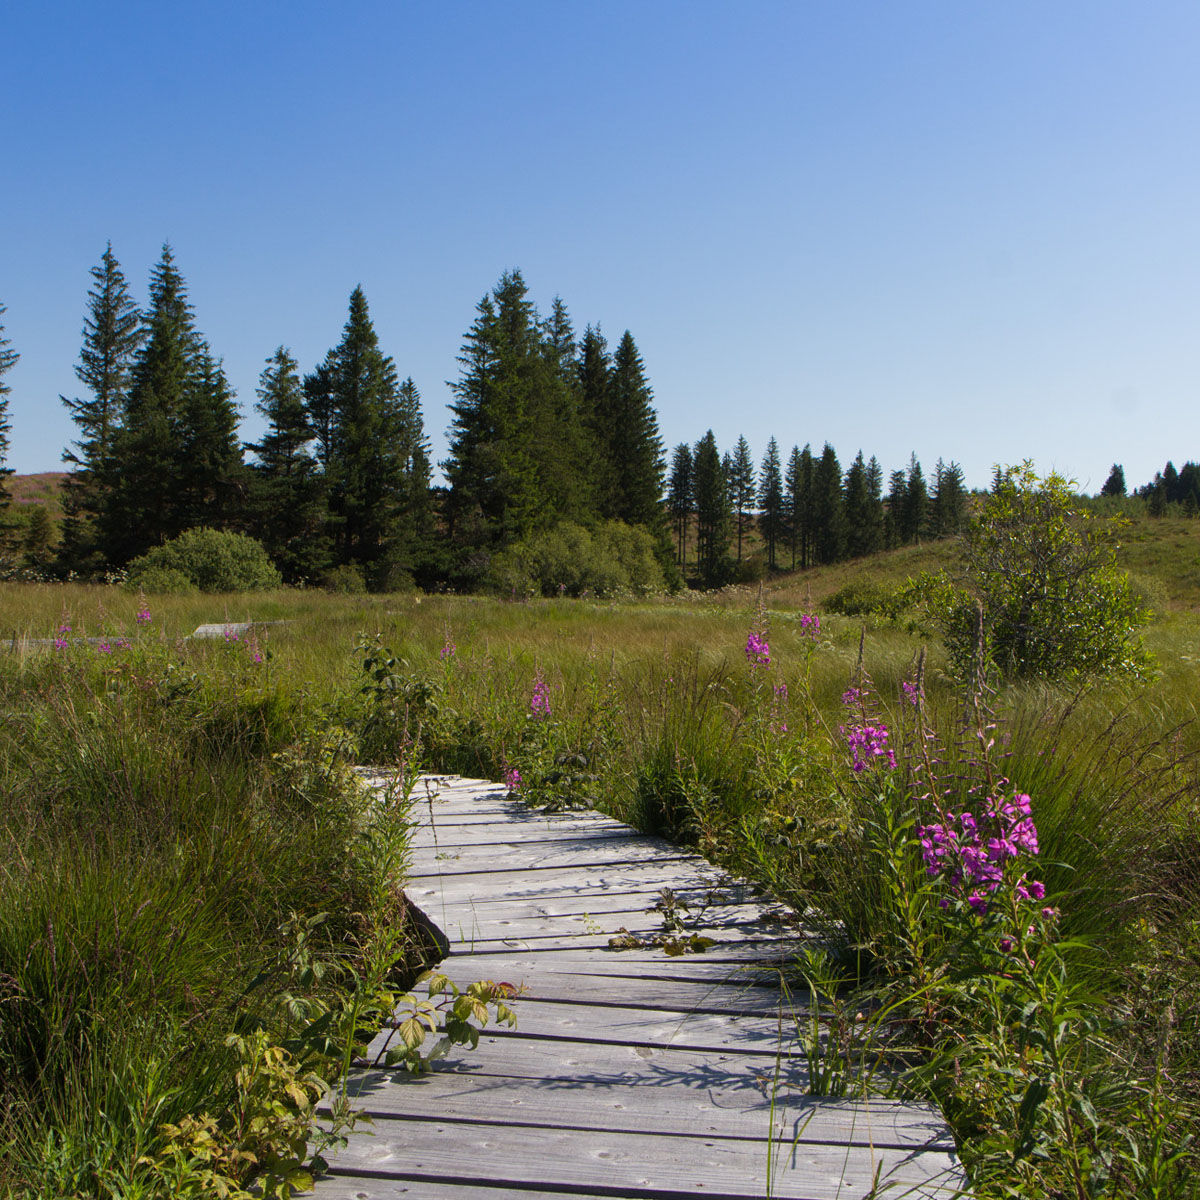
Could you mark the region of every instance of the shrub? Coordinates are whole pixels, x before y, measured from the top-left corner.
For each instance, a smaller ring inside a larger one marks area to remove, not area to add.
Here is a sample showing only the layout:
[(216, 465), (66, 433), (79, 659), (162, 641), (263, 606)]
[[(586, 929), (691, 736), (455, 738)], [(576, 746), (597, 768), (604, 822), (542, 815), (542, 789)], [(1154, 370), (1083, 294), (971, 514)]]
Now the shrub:
[(845, 585), (825, 600), (822, 606), (826, 611), (846, 616), (879, 615), (893, 619), (903, 610), (904, 602), (902, 595), (897, 589), (868, 580), (856, 580)]
[(328, 570), (322, 574), (320, 582), (323, 589), (329, 593), (352, 594), (361, 594), (366, 592), (366, 581), (360, 569), (352, 564), (342, 564)]
[(273, 589), (282, 586), (282, 579), (260, 542), (246, 535), (207, 528), (196, 528), (186, 532), (129, 563), (126, 587), (148, 591), (169, 591), (236, 592)]
[(960, 675), (967, 674), (981, 647), (985, 658), (1007, 677), (1063, 677), (1123, 671), (1143, 673), (1150, 661), (1137, 632), (1150, 616), (1133, 592), (1126, 574), (1115, 569), (1114, 521), (1098, 521), (1076, 511), (1070, 481), (1055, 473), (1039, 479), (1029, 462), (1000, 472), (978, 515), (963, 535), (962, 583), (956, 583), (944, 574), (927, 577), (914, 589), (942, 629), (953, 664)]

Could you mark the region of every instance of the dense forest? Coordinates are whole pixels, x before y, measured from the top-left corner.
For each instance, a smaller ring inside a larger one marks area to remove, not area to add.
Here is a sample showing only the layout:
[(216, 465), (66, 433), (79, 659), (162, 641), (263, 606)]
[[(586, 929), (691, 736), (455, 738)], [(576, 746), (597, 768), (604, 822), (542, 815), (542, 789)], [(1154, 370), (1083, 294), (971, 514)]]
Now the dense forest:
[[(266, 359), (256, 394), (265, 429), (257, 443), (238, 441), (239, 408), (219, 358), (197, 326), (185, 282), (168, 245), (152, 270), (146, 307), (137, 305), (110, 244), (91, 273), (77, 373), (83, 397), (61, 397), (77, 428), (67, 449), (60, 529), (41, 504), (4, 525), (3, 567), (8, 577), (104, 578), (128, 567), (154, 548), (198, 527), (241, 533), (260, 542), (286, 582), (346, 590), (451, 587), (516, 593), (655, 590), (691, 582), (708, 586), (846, 559), (958, 532), (970, 498), (958, 463), (938, 461), (928, 480), (916, 456), (886, 477), (879, 461), (860, 451), (845, 469), (832, 445), (792, 447), (786, 457), (773, 437), (757, 465), (745, 437), (723, 451), (711, 431), (665, 455), (645, 364), (630, 330), (612, 348), (596, 324), (577, 335), (565, 303), (557, 297), (546, 317), (537, 311), (519, 271), (507, 272), (479, 303), (459, 353), (443, 485), (435, 484), (418, 389), (380, 346), (364, 293), (354, 288), (341, 338), (307, 374), (283, 344)], [(1200, 512), (1200, 466), (1190, 461), (1178, 472), (1172, 463), (1133, 495), (1153, 514)], [(7, 507), (8, 372), (19, 358), (0, 325), (0, 506)], [(1123, 468), (1115, 463), (1101, 493), (1116, 500), (1127, 495)]]

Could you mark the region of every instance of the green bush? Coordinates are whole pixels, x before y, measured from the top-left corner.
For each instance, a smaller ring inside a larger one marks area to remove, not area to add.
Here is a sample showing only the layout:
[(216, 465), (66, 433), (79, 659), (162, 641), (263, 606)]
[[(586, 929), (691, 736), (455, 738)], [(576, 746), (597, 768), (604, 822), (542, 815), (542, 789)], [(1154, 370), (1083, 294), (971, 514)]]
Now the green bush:
[(655, 553), (655, 540), (646, 530), (614, 521), (602, 525), (595, 531), (567, 521), (509, 547), (493, 559), (486, 578), (489, 589), (501, 595), (583, 595), (608, 596), (632, 592), (640, 595), (665, 591), (666, 583)]
[(868, 580), (856, 580), (845, 585), (824, 601), (822, 607), (829, 612), (846, 616), (879, 615), (894, 619), (903, 609), (904, 601), (900, 593), (894, 588)]
[(204, 528), (189, 530), (133, 561), (128, 568), (127, 587), (162, 592), (170, 591), (237, 592), (274, 589), (282, 586), (282, 579), (260, 542), (243, 534)]
[(1077, 511), (1070, 481), (1055, 473), (1039, 479), (1029, 462), (1000, 472), (980, 511), (964, 532), (961, 583), (943, 573), (914, 582), (910, 593), (922, 602), (942, 629), (952, 662), (960, 677), (969, 674), (980, 653), (1007, 678), (1087, 676), (1119, 671), (1141, 674), (1151, 661), (1137, 633), (1151, 615), (1134, 593), (1127, 575), (1115, 568), (1114, 521), (1101, 521)]
[(366, 592), (366, 581), (360, 569), (352, 564), (342, 564), (323, 573), (321, 577), (321, 586), (326, 592), (344, 594), (361, 594)]

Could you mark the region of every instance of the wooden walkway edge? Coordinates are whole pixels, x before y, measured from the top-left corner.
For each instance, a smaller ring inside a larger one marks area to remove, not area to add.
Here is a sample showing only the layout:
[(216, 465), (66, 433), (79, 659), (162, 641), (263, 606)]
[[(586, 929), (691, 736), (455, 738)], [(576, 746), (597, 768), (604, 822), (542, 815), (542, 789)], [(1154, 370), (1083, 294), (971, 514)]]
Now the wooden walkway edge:
[[(782, 986), (778, 968), (800, 937), (779, 910), (702, 859), (596, 813), (538, 814), (508, 799), (500, 785), (454, 777), (432, 777), (418, 785), (408, 897), (448, 936), (451, 951), (440, 967), (459, 985), (487, 978), (522, 985), (516, 1031), (486, 1029), (477, 1049), (457, 1048), (420, 1079), (395, 1070), (363, 1071), (350, 1082), (356, 1105), (368, 1114), (310, 1194), (318, 1200), (492, 1200), (560, 1197), (653, 1200), (703, 1196), (715, 1200), (856, 1200), (867, 1197), (951, 1197), (962, 1193), (963, 1179), (947, 1130), (935, 1111), (897, 1101), (810, 1097), (806, 1061), (795, 1034), (805, 999)], [(610, 950), (608, 940), (622, 928), (646, 939), (663, 930), (662, 913), (652, 911), (664, 887), (672, 890), (715, 943), (705, 954), (668, 957), (660, 947)], [(371, 1046), (377, 1053), (391, 1034), (385, 1029)]]

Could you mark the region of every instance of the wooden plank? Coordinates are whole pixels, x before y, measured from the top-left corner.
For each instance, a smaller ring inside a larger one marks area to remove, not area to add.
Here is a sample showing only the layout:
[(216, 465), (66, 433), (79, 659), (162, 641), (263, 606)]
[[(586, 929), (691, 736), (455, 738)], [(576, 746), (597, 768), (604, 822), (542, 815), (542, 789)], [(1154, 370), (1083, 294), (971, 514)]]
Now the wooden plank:
[[(642, 1085), (612, 1084), (592, 1088), (573, 1086), (573, 1080), (561, 1076), (534, 1080), (494, 1075), (464, 1076), (436, 1071), (421, 1076), (379, 1071), (358, 1073), (348, 1083), (347, 1091), (356, 1107), (371, 1115), (424, 1119), (436, 1113), (439, 1120), (539, 1126), (565, 1123), (574, 1128), (684, 1136), (765, 1137), (769, 1129), (790, 1141), (954, 1150), (939, 1113), (894, 1100), (815, 1097), (765, 1085), (750, 1087), (732, 1085), (703, 1088), (648, 1088)], [(563, 1110), (569, 1091), (569, 1113)]]
[[(691, 890), (701, 891), (724, 886), (728, 877), (718, 869), (689, 860), (664, 860), (660, 862), (593, 864), (587, 869), (565, 864), (532, 872), (529, 868), (514, 869), (476, 870), (473, 875), (488, 875), (487, 888), (490, 895), (503, 894), (518, 898), (571, 894), (586, 895), (608, 892), (668, 887), (678, 891)], [(447, 864), (438, 862), (427, 865), (415, 864), (407, 880), (417, 885), (442, 884), (441, 894), (447, 899), (469, 899), (482, 893), (481, 879), (456, 879), (462, 872), (447, 869)], [(747, 888), (745, 895), (753, 895), (753, 889)]]
[(774, 1162), (769, 1162), (767, 1140), (684, 1137), (539, 1128), (533, 1138), (528, 1128), (436, 1120), (409, 1121), (381, 1118), (375, 1122), (374, 1137), (353, 1137), (347, 1147), (329, 1155), (334, 1173), (479, 1185), (500, 1179), (516, 1187), (570, 1190), (578, 1188), (625, 1189), (642, 1194), (692, 1192), (749, 1200), (769, 1194), (781, 1200), (845, 1200), (849, 1196), (866, 1196), (878, 1178), (894, 1186), (915, 1188), (914, 1195), (948, 1197), (957, 1190), (957, 1171), (945, 1152), (855, 1148), (853, 1155), (844, 1147), (776, 1142)]
[(635, 839), (620, 838), (561, 845), (541, 842), (503, 846), (464, 847), (440, 851), (433, 855), (434, 868), (443, 874), (482, 873), (490, 874), (516, 870), (541, 870), (569, 868), (575, 871), (633, 864), (667, 863), (673, 865), (699, 861), (678, 851), (645, 844)]
[(529, 995), (521, 997), (518, 1028), (515, 1032), (499, 1026), (493, 1031), (498, 1037), (521, 1036), (585, 1042), (612, 1042), (622, 1045), (657, 1045), (686, 1049), (725, 1052), (740, 1050), (749, 1053), (773, 1055), (795, 1042), (795, 1024), (790, 1013), (767, 1016), (753, 1016), (620, 1006), (621, 988), (613, 988), (614, 1005), (597, 1006), (548, 1000)]
[(595, 975), (611, 979), (623, 977), (677, 979), (727, 983), (731, 986), (766, 986), (778, 989), (781, 975), (793, 979), (787, 972), (793, 962), (789, 955), (781, 964), (768, 958), (763, 947), (741, 946), (717, 947), (705, 954), (669, 957), (661, 951), (639, 950), (612, 952), (602, 956), (591, 950), (519, 951), (472, 953), (457, 947), (436, 969), (456, 978), (507, 978), (531, 973)]

